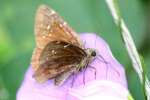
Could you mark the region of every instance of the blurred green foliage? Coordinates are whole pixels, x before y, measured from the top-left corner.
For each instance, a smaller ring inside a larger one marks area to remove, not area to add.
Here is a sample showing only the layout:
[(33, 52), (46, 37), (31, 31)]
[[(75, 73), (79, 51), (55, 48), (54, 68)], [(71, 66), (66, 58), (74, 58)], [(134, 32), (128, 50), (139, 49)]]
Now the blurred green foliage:
[[(124, 65), (126, 69), (129, 86), (129, 88), (135, 100), (143, 100), (143, 92), (140, 86), (139, 80), (137, 76), (131, 67), (131, 63), (129, 59), (121, 38), (119, 31), (114, 23), (110, 13), (104, 0), (11, 0), (0, 0), (0, 100), (15, 100), (16, 93), (23, 79), (26, 70), (30, 64), (30, 61), (35, 42), (34, 39), (34, 19), (36, 10), (38, 6), (42, 4), (46, 4), (50, 6), (58, 12), (78, 33), (87, 32), (97, 33), (107, 41), (114, 55), (119, 61), (120, 63)], [(149, 0), (120, 0), (121, 13), (127, 25), (130, 30), (135, 41), (137, 47), (140, 53), (144, 56), (146, 63), (147, 68), (147, 72), (150, 72), (148, 66), (150, 66), (150, 40), (149, 42), (150, 36), (150, 23), (149, 25), (150, 19), (150, 12), (148, 12), (150, 9), (150, 5)]]

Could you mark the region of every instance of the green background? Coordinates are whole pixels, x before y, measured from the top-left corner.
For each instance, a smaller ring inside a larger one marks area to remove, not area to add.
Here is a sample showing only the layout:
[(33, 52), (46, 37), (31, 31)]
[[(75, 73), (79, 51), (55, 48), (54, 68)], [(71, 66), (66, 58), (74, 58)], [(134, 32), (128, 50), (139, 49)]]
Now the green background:
[[(119, 62), (124, 65), (126, 70), (129, 88), (135, 100), (143, 100), (143, 92), (141, 87), (137, 76), (133, 70), (128, 55), (124, 46), (120, 35), (119, 30), (114, 23), (112, 17), (106, 4), (104, 0), (0, 0), (0, 100), (15, 100), (16, 93), (23, 79), (25, 72), (29, 66), (32, 53), (35, 44), (34, 37), (34, 19), (36, 10), (38, 6), (42, 4), (46, 4), (50, 6), (58, 12), (78, 33), (87, 32), (97, 33), (107, 41), (114, 55)], [(142, 54), (145, 59), (146, 67), (147, 65), (146, 71), (149, 72), (150, 68), (147, 67), (150, 66), (150, 9), (150, 5), (149, 0), (120, 0), (119, 4), (121, 9), (121, 13), (128, 27), (131, 32), (136, 45), (140, 54)]]

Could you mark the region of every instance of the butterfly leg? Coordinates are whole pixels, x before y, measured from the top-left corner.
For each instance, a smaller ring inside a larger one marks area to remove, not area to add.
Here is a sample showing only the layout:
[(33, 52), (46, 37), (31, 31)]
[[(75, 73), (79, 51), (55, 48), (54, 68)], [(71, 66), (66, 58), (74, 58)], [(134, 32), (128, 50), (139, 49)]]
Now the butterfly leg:
[(71, 88), (74, 86), (75, 79), (75, 75), (76, 76), (74, 72), (73, 71), (72, 75)]
[(96, 72), (96, 68), (90, 65), (87, 66), (92, 69), (93, 71), (94, 69), (94, 73), (95, 79), (96, 81), (96, 75), (97, 77)]

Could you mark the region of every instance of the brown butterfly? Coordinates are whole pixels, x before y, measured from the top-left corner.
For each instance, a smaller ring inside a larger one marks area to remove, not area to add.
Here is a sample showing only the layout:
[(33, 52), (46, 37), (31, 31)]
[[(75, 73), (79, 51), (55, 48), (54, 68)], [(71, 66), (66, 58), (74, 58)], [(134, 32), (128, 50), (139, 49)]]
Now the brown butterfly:
[(62, 18), (53, 10), (45, 5), (41, 5), (37, 11), (35, 22), (35, 31), (36, 47), (33, 53), (31, 62), (34, 73), (33, 77), (39, 82), (42, 83), (50, 79), (54, 79), (55, 86), (56, 85), (61, 85), (68, 77), (74, 73), (77, 73), (82, 70), (86, 68), (87, 66), (92, 60), (96, 55), (96, 51), (93, 49), (89, 48), (85, 49), (82, 43), (78, 37), (76, 32), (72, 30)]

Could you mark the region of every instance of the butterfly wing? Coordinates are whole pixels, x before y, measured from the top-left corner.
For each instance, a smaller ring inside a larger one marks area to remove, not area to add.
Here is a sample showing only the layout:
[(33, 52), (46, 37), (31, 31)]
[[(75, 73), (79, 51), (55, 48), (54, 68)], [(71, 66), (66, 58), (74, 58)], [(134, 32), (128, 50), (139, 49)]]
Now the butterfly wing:
[(37, 70), (37, 69), (39, 66), (39, 61), (40, 55), (42, 52), (44, 48), (49, 42), (58, 40), (60, 41), (64, 41), (68, 43), (70, 43), (79, 47), (82, 48), (82, 45), (78, 37), (76, 32), (74, 32), (60, 16), (53, 10), (45, 5), (41, 5), (37, 11), (37, 12), (35, 20), (35, 35), (36, 43), (36, 47), (33, 53), (32, 58), (31, 65), (32, 63), (33, 70)]
[(73, 31), (72, 28), (70, 28), (64, 20), (53, 10), (45, 5), (41, 5), (37, 11), (37, 13), (35, 21), (35, 32), (36, 42), (38, 47), (44, 47), (47, 43), (51, 41), (55, 41), (58, 40), (63, 41), (74, 44), (74, 45), (81, 46), (79, 39), (76, 32)]
[[(77, 46), (70, 44), (66, 42), (58, 41), (53, 41), (51, 42), (50, 42), (46, 45), (41, 54), (39, 60), (39, 66), (37, 70), (35, 71), (34, 76), (37, 81), (41, 83), (42, 83), (50, 79), (57, 77), (57, 83), (56, 82), (54, 83), (58, 84), (65, 80), (68, 76), (69, 78), (69, 74), (71, 74), (74, 69), (75, 71), (76, 66), (83, 60), (86, 55), (87, 57), (87, 55), (84, 50)], [(68, 75), (64, 74), (65, 73), (69, 73)], [(62, 77), (58, 78), (60, 74), (61, 77), (62, 75)], [(65, 78), (64, 75), (65, 75), (67, 76)]]

